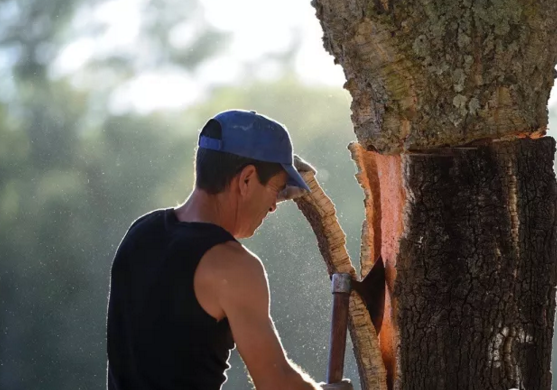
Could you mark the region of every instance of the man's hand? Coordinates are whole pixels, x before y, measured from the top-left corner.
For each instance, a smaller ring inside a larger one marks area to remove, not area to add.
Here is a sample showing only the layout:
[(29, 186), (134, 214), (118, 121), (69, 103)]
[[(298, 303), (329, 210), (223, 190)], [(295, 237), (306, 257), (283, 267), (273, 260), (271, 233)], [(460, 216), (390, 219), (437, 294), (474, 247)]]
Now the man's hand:
[(348, 379), (343, 379), (341, 382), (332, 384), (322, 384), (320, 383), (321, 388), (325, 390), (353, 390), (353, 387), (350, 380)]
[(316, 169), (308, 162), (304, 160), (299, 156), (298, 155), (294, 155), (294, 165), (297, 170), (301, 173), (306, 172), (310, 172), (317, 173)]
[[(292, 200), (302, 196), (308, 192), (301, 188), (287, 185), (285, 189), (280, 192), (278, 196), (277, 203), (287, 200)], [(294, 155), (294, 165), (297, 170), (303, 177), (305, 172), (312, 172), (313, 174), (317, 173), (316, 169), (307, 162), (297, 155)]]

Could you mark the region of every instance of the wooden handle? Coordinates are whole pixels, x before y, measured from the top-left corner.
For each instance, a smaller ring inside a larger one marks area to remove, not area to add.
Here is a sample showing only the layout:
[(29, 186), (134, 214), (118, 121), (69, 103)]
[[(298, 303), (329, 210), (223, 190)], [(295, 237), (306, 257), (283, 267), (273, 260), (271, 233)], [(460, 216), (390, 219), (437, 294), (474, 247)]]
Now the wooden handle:
[(350, 290), (350, 274), (333, 274), (333, 298), (332, 319), (330, 341), (329, 357), (326, 382), (329, 384), (340, 382), (343, 377), (343, 373), (347, 331)]

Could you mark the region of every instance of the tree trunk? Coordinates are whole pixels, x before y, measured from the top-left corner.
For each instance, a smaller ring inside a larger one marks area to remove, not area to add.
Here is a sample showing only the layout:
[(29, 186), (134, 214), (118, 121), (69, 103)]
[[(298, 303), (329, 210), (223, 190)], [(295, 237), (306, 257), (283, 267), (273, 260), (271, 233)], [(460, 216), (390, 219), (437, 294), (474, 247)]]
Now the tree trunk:
[[(550, 362), (557, 279), (557, 186), (553, 170), (554, 140), (544, 136), (547, 124), (547, 104), (557, 58), (557, 3), (553, 0), (315, 0), (315, 6), (324, 31), (324, 45), (344, 68), (347, 88), (353, 97), (352, 118), (358, 142), (350, 146), (365, 196), (366, 217), (362, 237), (361, 271), (365, 274), (380, 253), (386, 265), (388, 291), (385, 316), (379, 338), (388, 389), (507, 389), (549, 390), (551, 386)], [(363, 380), (363, 389), (373, 388)]]

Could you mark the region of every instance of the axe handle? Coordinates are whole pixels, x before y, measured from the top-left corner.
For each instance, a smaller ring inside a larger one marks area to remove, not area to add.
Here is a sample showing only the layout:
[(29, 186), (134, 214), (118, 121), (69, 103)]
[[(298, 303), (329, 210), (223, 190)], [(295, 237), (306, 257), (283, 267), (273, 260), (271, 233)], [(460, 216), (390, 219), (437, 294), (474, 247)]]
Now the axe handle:
[[(327, 383), (329, 384), (341, 382), (343, 375), (344, 362), (346, 342), (348, 319), (348, 315), (350, 291), (339, 291), (335, 292), (334, 281), (333, 282), (333, 298), (332, 321), (330, 340), (329, 357), (327, 373)], [(336, 273), (334, 276), (340, 275)]]

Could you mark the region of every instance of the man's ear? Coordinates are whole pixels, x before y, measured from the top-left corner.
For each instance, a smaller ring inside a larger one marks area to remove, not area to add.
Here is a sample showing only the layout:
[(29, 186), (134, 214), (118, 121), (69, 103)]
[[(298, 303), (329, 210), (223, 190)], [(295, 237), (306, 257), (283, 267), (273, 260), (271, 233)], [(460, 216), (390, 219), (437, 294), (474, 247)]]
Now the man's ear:
[(239, 175), (239, 180), (238, 184), (241, 195), (245, 196), (250, 192), (254, 185), (256, 180), (258, 180), (257, 173), (256, 169), (254, 165), (248, 165), (243, 168)]

